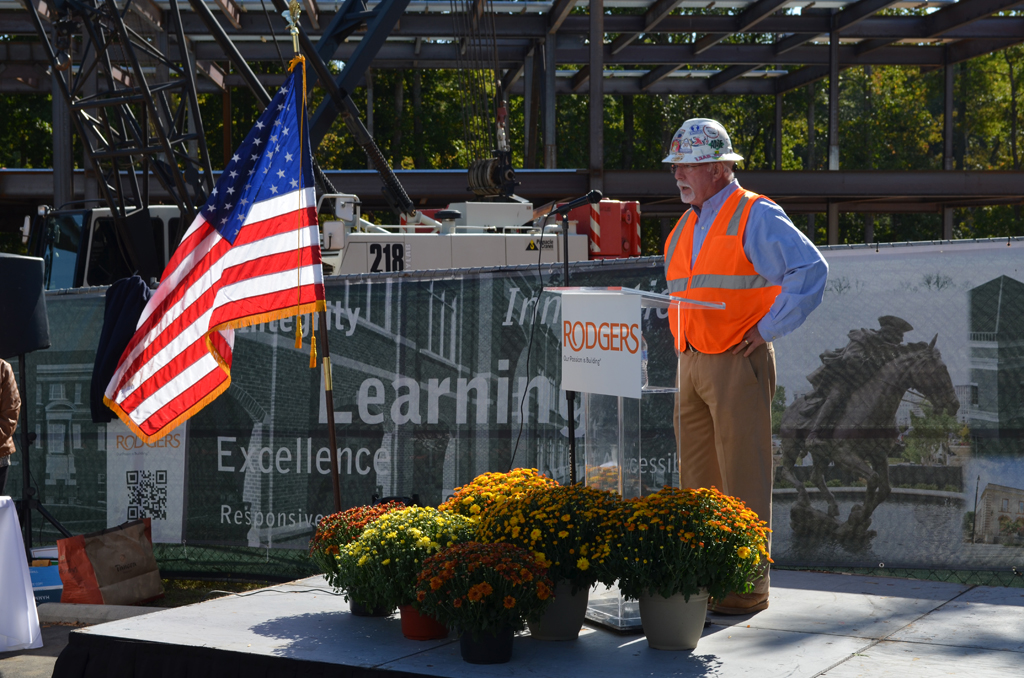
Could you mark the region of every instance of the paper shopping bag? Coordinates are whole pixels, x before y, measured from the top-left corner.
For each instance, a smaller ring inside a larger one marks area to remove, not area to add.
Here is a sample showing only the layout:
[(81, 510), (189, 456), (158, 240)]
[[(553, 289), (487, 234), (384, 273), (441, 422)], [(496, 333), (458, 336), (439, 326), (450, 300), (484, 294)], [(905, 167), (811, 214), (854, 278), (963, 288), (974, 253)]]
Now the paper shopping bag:
[(90, 534), (77, 536), (57, 541), (60, 576), (64, 587), (60, 602), (118, 605), (130, 605), (152, 600), (163, 595), (164, 591), (156, 560), (153, 554), (150, 518), (125, 523), (116, 527)]

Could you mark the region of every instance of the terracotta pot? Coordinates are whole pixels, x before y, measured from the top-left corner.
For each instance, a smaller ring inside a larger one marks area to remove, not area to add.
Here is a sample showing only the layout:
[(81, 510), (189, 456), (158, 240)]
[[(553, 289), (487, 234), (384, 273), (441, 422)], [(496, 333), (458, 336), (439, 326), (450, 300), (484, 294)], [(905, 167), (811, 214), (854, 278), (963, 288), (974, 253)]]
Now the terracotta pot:
[(532, 637), (540, 640), (553, 641), (564, 641), (577, 639), (583, 624), (589, 600), (589, 589), (583, 589), (572, 595), (572, 584), (566, 580), (559, 580), (554, 589), (554, 597), (548, 605), (541, 619), (537, 623), (527, 622)]
[(368, 617), (388, 617), (394, 611), (381, 608), (370, 608), (355, 599), (351, 599), (349, 603), (350, 612), (353, 616)]
[(707, 610), (708, 595), (706, 591), (689, 596), (688, 602), (681, 593), (666, 599), (659, 594), (647, 594), (639, 596), (639, 606), (642, 624), (650, 647), (661, 650), (691, 650), (695, 648), (702, 634)]
[(497, 631), (493, 634), (485, 631), (479, 633), (475, 638), (472, 632), (464, 632), (460, 639), (460, 651), (464, 662), (476, 664), (496, 664), (509, 662), (512, 654), (514, 632), (512, 628), (506, 628)]
[(416, 640), (433, 640), (446, 638), (449, 632), (447, 628), (431, 617), (422, 614), (410, 605), (404, 605), (400, 607), (402, 633), (406, 638)]

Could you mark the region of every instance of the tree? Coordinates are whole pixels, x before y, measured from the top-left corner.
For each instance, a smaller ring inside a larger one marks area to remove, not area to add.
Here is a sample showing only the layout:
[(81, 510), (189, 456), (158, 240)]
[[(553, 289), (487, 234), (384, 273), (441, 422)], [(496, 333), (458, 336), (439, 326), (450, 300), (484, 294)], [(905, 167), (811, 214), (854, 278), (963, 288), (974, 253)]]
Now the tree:
[(911, 432), (907, 437), (903, 457), (909, 461), (920, 464), (927, 464), (934, 460), (943, 449), (947, 449), (951, 437), (959, 434), (961, 427), (953, 415), (936, 413), (930, 402), (923, 402), (922, 406), (923, 416), (911, 412)]
[(772, 433), (777, 435), (780, 431), (782, 418), (787, 406), (787, 401), (785, 387), (780, 385), (777, 387), (771, 403)]

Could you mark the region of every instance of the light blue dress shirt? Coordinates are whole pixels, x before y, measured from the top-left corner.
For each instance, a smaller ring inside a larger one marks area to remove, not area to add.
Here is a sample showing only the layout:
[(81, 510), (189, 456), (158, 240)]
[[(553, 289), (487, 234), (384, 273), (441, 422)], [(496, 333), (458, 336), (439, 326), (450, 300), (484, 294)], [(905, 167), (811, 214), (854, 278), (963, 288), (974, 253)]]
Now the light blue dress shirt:
[[(789, 334), (800, 326), (811, 312), (821, 303), (828, 272), (828, 265), (818, 250), (802, 232), (798, 230), (779, 206), (765, 200), (757, 200), (751, 208), (744, 233), (743, 246), (744, 252), (758, 273), (774, 285), (779, 285), (781, 289), (770, 310), (757, 324), (758, 331), (764, 340), (769, 342)], [(704, 203), (701, 208), (691, 207), (699, 217), (694, 229), (691, 269), (694, 265), (707, 232), (725, 201), (740, 185), (735, 179)]]

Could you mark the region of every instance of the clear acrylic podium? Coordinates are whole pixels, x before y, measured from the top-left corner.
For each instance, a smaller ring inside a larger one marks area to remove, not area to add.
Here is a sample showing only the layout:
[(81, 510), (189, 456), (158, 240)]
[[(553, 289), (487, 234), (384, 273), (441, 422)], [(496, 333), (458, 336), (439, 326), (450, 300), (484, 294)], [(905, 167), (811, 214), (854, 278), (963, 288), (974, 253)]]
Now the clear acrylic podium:
[[(569, 294), (598, 295), (626, 295), (639, 300), (642, 343), (646, 346), (646, 360), (641, 350), (640, 369), (634, 378), (640, 383), (639, 398), (581, 391), (583, 408), (583, 480), (587, 486), (619, 493), (624, 498), (634, 498), (656, 492), (664, 486), (678, 486), (679, 479), (673, 418), (676, 383), (677, 361), (674, 339), (669, 324), (671, 316), (679, 319), (680, 313), (669, 314), (669, 308), (724, 309), (724, 303), (695, 302), (661, 294), (625, 288), (567, 287), (547, 290), (563, 294), (563, 318)], [(622, 598), (617, 585), (607, 589), (600, 584), (591, 592), (587, 615), (588, 620), (619, 630), (641, 627), (637, 601)]]

